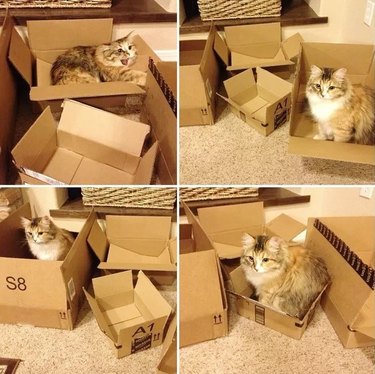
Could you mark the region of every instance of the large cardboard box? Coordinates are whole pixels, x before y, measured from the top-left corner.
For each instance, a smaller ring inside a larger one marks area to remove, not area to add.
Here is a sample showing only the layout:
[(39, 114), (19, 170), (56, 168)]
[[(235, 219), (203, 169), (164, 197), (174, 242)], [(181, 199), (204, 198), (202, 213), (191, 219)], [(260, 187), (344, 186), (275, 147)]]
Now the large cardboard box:
[(123, 270), (141, 270), (156, 284), (171, 284), (175, 281), (177, 269), (176, 262), (177, 250), (176, 239), (171, 238), (171, 217), (155, 216), (116, 216), (108, 215), (106, 218), (106, 232), (103, 231), (97, 222), (94, 222), (90, 233), (88, 239), (90, 246), (100, 261), (98, 268), (108, 272)]
[(69, 252), (63, 261), (46, 261), (34, 259), (29, 250), (26, 243), (24, 231), (21, 227), (20, 217), (26, 217), (31, 218), (31, 205), (27, 204), (17, 210), (0, 224), (0, 270), (4, 283), (0, 290), (0, 323), (22, 324), (71, 330), (74, 326), (83, 297), (82, 287), (87, 285), (91, 278), (94, 260), (87, 242), (87, 238), (96, 215), (91, 213), (75, 240)]
[(322, 298), (322, 307), (344, 347), (349, 348), (371, 346), (375, 345), (375, 230), (375, 217), (326, 217), (309, 219), (306, 243), (307, 247), (325, 260), (329, 272), (333, 281)]
[(219, 81), (219, 65), (214, 52), (213, 48), (216, 30), (212, 25), (207, 41), (200, 40), (180, 41), (180, 100), (180, 126), (195, 125), (212, 125), (215, 121), (216, 93), (218, 89)]
[(318, 132), (318, 126), (314, 122), (308, 112), (305, 100), (305, 95), (306, 85), (310, 74), (311, 66), (316, 65), (322, 67), (340, 68), (345, 66), (349, 78), (353, 84), (361, 83), (370, 87), (375, 88), (375, 47), (371, 45), (350, 44), (308, 43), (302, 43), (302, 44), (292, 96), (292, 107), (290, 125), (289, 152), (303, 156), (370, 164), (375, 165), (375, 147), (370, 145), (363, 145), (320, 140), (314, 140), (313, 138)]
[[(187, 206), (184, 205), (185, 211), (191, 225), (193, 237), (180, 237), (181, 253), (179, 257), (180, 293), (180, 345), (181, 347), (213, 339), (228, 335), (228, 308), (224, 285), (219, 263), (215, 250), (213, 250), (209, 240), (200, 225)], [(183, 245), (188, 242), (188, 247)]]
[(177, 183), (177, 83), (177, 64), (174, 62), (155, 62), (150, 60), (146, 83), (146, 95), (142, 112), (141, 120), (151, 125), (152, 135), (153, 140), (158, 142), (160, 151), (159, 156), (156, 161), (156, 172), (161, 184), (165, 184), (172, 185)]
[(117, 358), (119, 358), (151, 348), (161, 345), (163, 338), (165, 326), (172, 309), (171, 307), (147, 277), (140, 271), (138, 272), (137, 279), (135, 286), (133, 284), (132, 270), (118, 273), (92, 279), (94, 292), (94, 296), (85, 290), (84, 291), (90, 306), (100, 328), (111, 341), (113, 349)]
[(224, 84), (228, 97), (220, 96), (229, 103), (232, 111), (235, 115), (250, 125), (261, 134), (266, 136), (288, 121), (291, 104), (291, 95), (292, 85), (284, 80), (269, 72), (257, 66), (256, 70), (257, 78), (256, 82), (252, 69), (249, 69), (234, 76), (224, 81)]
[(282, 41), (280, 23), (268, 23), (263, 24), (232, 26), (224, 27), (224, 39), (217, 32), (215, 36), (214, 48), (217, 53), (230, 71), (235, 71), (258, 67), (282, 66), (295, 64), (292, 60), (298, 55), (302, 38), (298, 33)]
[(169, 326), (164, 340), (161, 354), (161, 358), (157, 368), (158, 369), (157, 374), (177, 374), (177, 318), (176, 314), (175, 314)]
[[(50, 105), (53, 112), (61, 112), (61, 101), (67, 98), (76, 99), (90, 105), (102, 108), (109, 108), (124, 105), (127, 94), (143, 94), (144, 90), (133, 83), (121, 82), (108, 82), (84, 84), (74, 84), (53, 86), (50, 82), (50, 71), (53, 63), (59, 55), (70, 48), (80, 45), (89, 46), (112, 42), (112, 19), (70, 19), (68, 20), (55, 20), (27, 21), (28, 46), (14, 28), (9, 53), (9, 59), (30, 87), (30, 99), (38, 104), (43, 109)], [(147, 72), (149, 56), (156, 61), (160, 60), (157, 56), (141, 37), (135, 34), (134, 39), (138, 52), (138, 59), (131, 68)]]
[(10, 154), (10, 150), (15, 123), (15, 117), (17, 105), (17, 85), (8, 62), (8, 52), (11, 38), (11, 34), (14, 26), (14, 19), (6, 16), (2, 28), (0, 35), (0, 109), (0, 175), (0, 184), (7, 184), (7, 176)]
[(145, 139), (150, 130), (150, 126), (124, 118), (84, 104), (70, 100), (65, 100), (61, 118), (57, 128), (52, 113), (48, 107), (44, 111), (12, 150), (14, 162), (24, 183), (62, 184), (82, 185), (87, 184), (150, 184), (158, 146), (156, 141), (142, 157), (141, 153)]

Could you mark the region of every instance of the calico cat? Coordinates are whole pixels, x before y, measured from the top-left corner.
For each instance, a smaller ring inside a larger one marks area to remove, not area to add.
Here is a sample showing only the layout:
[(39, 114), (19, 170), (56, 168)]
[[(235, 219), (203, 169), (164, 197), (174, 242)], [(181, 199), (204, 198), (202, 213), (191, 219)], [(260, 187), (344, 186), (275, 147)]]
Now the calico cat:
[(289, 246), (285, 241), (278, 237), (268, 237), (264, 235), (258, 236), (254, 238), (248, 234), (243, 235), (243, 246), (244, 250), (241, 260), (241, 265), (244, 271), (246, 278), (255, 288), (257, 297), (259, 302), (298, 318), (302, 320), (314, 300), (330, 279), (327, 269), (322, 259), (316, 257), (309, 251), (301, 247), (293, 246)]
[(358, 85), (352, 85), (346, 75), (347, 69), (341, 68), (336, 70), (329, 68), (322, 68), (312, 65), (311, 72), (306, 89), (306, 95), (312, 116), (319, 126), (319, 134), (314, 136), (314, 139), (323, 140), (332, 140), (340, 142), (352, 142), (362, 144), (375, 145), (375, 92), (366, 86)]
[(22, 225), (25, 230), (26, 239), (28, 243), (31, 253), (38, 259), (55, 261), (64, 259), (71, 247), (74, 241), (74, 238), (70, 232), (64, 229), (57, 227), (48, 216), (44, 216), (44, 217), (29, 219), (22, 217), (21, 220)]
[(125, 81), (134, 83), (145, 87), (146, 79), (146, 73), (138, 70), (133, 70), (129, 67), (136, 61), (137, 55), (137, 49), (130, 39), (128, 35), (111, 43), (97, 46), (78, 46), (68, 50), (57, 58), (51, 69), (51, 81), (53, 85), (61, 85), (77, 83), (94, 83), (114, 81)]

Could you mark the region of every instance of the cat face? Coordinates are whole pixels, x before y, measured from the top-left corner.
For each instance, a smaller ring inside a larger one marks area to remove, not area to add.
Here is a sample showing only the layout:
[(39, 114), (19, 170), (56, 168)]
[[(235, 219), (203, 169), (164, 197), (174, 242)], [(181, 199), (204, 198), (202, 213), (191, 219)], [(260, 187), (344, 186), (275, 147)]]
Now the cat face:
[(137, 56), (137, 52), (136, 48), (134, 44), (129, 37), (130, 34), (125, 37), (117, 40), (107, 45), (99, 46), (96, 53), (97, 57), (101, 57), (101, 61), (105, 66), (114, 67), (128, 67), (132, 65), (135, 61)]
[(314, 95), (324, 100), (330, 100), (334, 99), (339, 98), (345, 95), (347, 88), (348, 82), (346, 76), (346, 68), (341, 68), (336, 70), (329, 68), (323, 68), (321, 69), (313, 64), (311, 67), (311, 72), (306, 89), (307, 95)]
[(279, 270), (283, 266), (284, 253), (283, 249), (287, 247), (285, 242), (281, 239), (277, 237), (272, 237), (270, 238), (264, 235), (261, 235), (254, 238), (248, 234), (244, 234), (243, 239), (243, 245), (244, 251), (241, 260), (241, 265), (247, 269), (257, 273), (266, 273)]
[(41, 244), (46, 243), (55, 238), (55, 232), (52, 225), (53, 225), (49, 217), (45, 216), (40, 218), (34, 218), (30, 220), (26, 218), (22, 217), (21, 222), (25, 230), (26, 239), (30, 242), (35, 242), (33, 243)]

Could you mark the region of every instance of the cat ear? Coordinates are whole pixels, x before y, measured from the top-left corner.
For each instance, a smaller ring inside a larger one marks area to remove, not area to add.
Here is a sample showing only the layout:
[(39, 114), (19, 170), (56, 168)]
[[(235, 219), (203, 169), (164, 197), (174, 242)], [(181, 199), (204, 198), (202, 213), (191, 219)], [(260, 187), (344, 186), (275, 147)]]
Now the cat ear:
[(244, 235), (242, 237), (242, 242), (243, 246), (250, 248), (251, 247), (255, 245), (255, 240), (250, 234), (246, 233), (244, 233)]
[(130, 35), (135, 31), (133, 30), (131, 31), (125, 36), (115, 41), (120, 43), (126, 41), (130, 38)]
[(347, 70), (346, 68), (341, 68), (337, 70), (333, 73), (333, 77), (341, 81), (345, 79), (346, 74)]
[(311, 68), (311, 76), (315, 77), (319, 77), (322, 73), (322, 70), (318, 67), (316, 65), (312, 65)]
[(26, 228), (31, 222), (30, 220), (25, 217), (20, 217), (21, 223), (24, 228)]
[(282, 239), (278, 237), (274, 236), (269, 239), (269, 247), (268, 249), (273, 252), (279, 252), (282, 247), (285, 243), (286, 242)]
[(51, 222), (49, 216), (44, 216), (43, 218), (42, 216), (40, 223), (41, 221), (41, 224), (48, 226), (49, 226)]

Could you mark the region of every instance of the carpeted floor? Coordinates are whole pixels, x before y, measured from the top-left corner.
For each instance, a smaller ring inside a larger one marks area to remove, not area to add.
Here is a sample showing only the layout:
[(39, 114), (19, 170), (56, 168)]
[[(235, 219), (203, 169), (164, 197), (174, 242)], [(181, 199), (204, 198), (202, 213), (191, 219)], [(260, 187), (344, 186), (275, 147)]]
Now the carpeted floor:
[[(0, 325), (0, 356), (8, 358), (18, 358), (22, 360), (17, 370), (16, 374), (64, 374), (68, 373), (91, 374), (97, 373), (114, 374), (141, 374), (156, 373), (156, 368), (160, 360), (161, 346), (141, 352), (119, 359), (115, 358), (109, 339), (101, 332), (86, 301), (79, 314), (78, 322), (74, 330), (70, 331), (42, 328), (37, 328), (30, 326)], [(176, 308), (176, 295), (175, 286), (164, 286), (161, 291), (162, 294), (172, 307)]]
[(212, 126), (180, 127), (180, 184), (340, 184), (371, 184), (375, 179), (375, 167), (368, 165), (309, 158), (287, 153), (288, 144), (289, 125), (287, 124), (276, 130), (267, 137), (262, 136), (241, 120), (231, 113), (222, 100), (219, 100), (217, 123)]
[(180, 351), (180, 374), (238, 374), (243, 373), (276, 374), (369, 374), (374, 372), (375, 356), (375, 347), (356, 349), (344, 349), (341, 344), (323, 311), (319, 306), (312, 321), (305, 332), (301, 340), (295, 340), (238, 315), (232, 308), (230, 315), (229, 336), (179, 349)]

